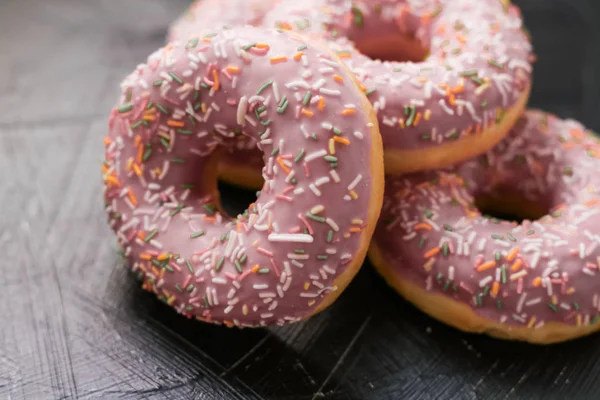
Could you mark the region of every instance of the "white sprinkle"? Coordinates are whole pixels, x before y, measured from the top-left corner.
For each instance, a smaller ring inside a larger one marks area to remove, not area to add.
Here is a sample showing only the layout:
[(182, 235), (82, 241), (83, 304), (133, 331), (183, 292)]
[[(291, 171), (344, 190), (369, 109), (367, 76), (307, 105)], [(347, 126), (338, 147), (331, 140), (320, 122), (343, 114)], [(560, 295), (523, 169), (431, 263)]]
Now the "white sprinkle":
[(339, 226), (330, 218), (326, 218), (325, 222), (335, 231), (338, 232), (339, 230)]
[(285, 242), (306, 243), (312, 243), (314, 239), (311, 235), (305, 234), (294, 234), (272, 233), (268, 235), (268, 240), (272, 242)]
[(335, 183), (339, 183), (340, 182), (340, 178), (336, 171), (332, 169), (330, 170), (330, 174)]
[(327, 151), (323, 149), (322, 150), (316, 151), (307, 155), (305, 158), (305, 162), (309, 162), (317, 158), (323, 157), (327, 155)]
[(245, 118), (247, 111), (248, 102), (246, 96), (242, 96), (240, 99), (238, 106), (237, 113), (237, 121), (238, 125), (240, 125), (244, 126), (245, 124)]
[(480, 279), (479, 286), (482, 288), (492, 281), (493, 279), (494, 278), (490, 275), (485, 278), (481, 280)]
[(360, 174), (358, 175), (357, 175), (355, 179), (351, 182), (347, 189), (349, 190), (353, 190), (358, 184), (362, 179), (362, 175)]
[(315, 185), (311, 183), (310, 185), (309, 183), (309, 187), (313, 193), (317, 196), (321, 196), (322, 193), (321, 192)]
[(527, 292), (524, 292), (521, 296), (519, 300), (517, 305), (516, 310), (519, 313), (521, 313), (522, 307), (524, 303), (525, 299), (527, 295)]

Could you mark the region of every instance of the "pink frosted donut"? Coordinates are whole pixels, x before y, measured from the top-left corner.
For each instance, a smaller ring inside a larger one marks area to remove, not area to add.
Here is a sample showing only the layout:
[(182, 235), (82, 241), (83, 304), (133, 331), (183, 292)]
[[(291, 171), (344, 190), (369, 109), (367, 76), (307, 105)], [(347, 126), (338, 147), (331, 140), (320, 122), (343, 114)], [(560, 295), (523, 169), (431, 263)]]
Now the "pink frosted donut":
[[(587, 334), (600, 328), (600, 292), (597, 281), (600, 276), (600, 142), (578, 122), (560, 119), (540, 112), (528, 111), (507, 138), (491, 152), (448, 171), (425, 172), (387, 180), (382, 214), (370, 251), (370, 257), (379, 271), (396, 290), (428, 314), (461, 330), (486, 333), (496, 337), (542, 343), (558, 342)], [(543, 216), (532, 222), (512, 223), (482, 216), (476, 205), (485, 205), (485, 209), (514, 213), (527, 217)]]
[[(105, 184), (104, 196), (110, 224), (134, 271), (144, 278), (144, 287), (186, 316), (205, 321), (240, 326), (258, 326), (298, 321), (322, 310), (336, 299), (362, 264), (381, 207), (383, 192), (383, 162), (381, 143), (374, 111), (350, 72), (329, 50), (294, 34), (248, 27), (204, 32), (182, 43), (175, 42), (156, 52), (123, 81), (119, 104), (111, 112), (103, 173)], [(219, 151), (246, 136), (257, 140), (264, 155), (264, 187), (255, 203), (243, 214), (232, 220), (221, 211), (217, 188), (216, 167)], [(303, 97), (305, 87), (315, 88), (309, 102)]]
[(265, 14), (269, 10), (281, 0), (197, 0), (171, 25), (168, 37), (169, 41), (178, 40), (187, 40), (191, 35), (195, 35), (200, 30), (204, 31), (211, 28), (221, 28), (225, 25), (234, 27), (239, 26), (250, 25), (257, 26), (261, 24)]
[[(353, 50), (339, 55), (356, 72), (377, 112), (384, 144), (386, 173), (395, 174), (444, 167), (473, 157), (490, 149), (504, 137), (524, 110), (528, 98), (531, 81), (531, 44), (523, 31), (519, 9), (504, 0), (305, 0), (301, 1), (283, 1), (264, 17), (264, 25), (323, 36), (331, 40), (350, 39), (367, 57), (357, 57)], [(390, 60), (423, 60), (418, 62), (379, 61), (375, 58)]]

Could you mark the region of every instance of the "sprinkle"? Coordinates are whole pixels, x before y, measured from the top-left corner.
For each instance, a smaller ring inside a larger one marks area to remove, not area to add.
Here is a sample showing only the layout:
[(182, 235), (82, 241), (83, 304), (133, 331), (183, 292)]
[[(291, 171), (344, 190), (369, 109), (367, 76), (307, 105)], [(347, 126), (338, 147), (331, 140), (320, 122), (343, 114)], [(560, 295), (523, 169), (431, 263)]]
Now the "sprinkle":
[(286, 242), (307, 243), (312, 243), (314, 239), (313, 236), (306, 234), (282, 234), (272, 233), (268, 235), (268, 240), (272, 242)]
[(193, 233), (190, 235), (190, 239), (191, 237), (192, 239), (200, 237), (204, 235), (204, 231), (198, 231)]
[(274, 81), (270, 80), (261, 85), (261, 87), (257, 90), (256, 94), (259, 95), (266, 89), (274, 83), (272, 82)]
[(492, 260), (493, 261), (489, 261), (478, 266), (476, 270), (479, 272), (481, 272), (494, 267), (496, 264), (496, 262)]
[(126, 103), (128, 104), (123, 104), (118, 107), (118, 112), (121, 113), (125, 113), (131, 111), (133, 107), (131, 103)]

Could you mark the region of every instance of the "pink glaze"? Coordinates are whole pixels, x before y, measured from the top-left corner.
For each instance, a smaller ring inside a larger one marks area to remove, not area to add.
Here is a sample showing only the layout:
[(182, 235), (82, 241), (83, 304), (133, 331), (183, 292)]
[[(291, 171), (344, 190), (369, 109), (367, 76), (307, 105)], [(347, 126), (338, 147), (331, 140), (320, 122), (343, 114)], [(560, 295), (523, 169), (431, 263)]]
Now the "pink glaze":
[[(248, 326), (298, 321), (310, 315), (331, 291), (340, 290), (333, 283), (363, 251), (360, 247), (363, 230), (369, 233), (368, 208), (378, 207), (370, 173), (372, 167), (371, 146), (377, 143), (371, 135), (370, 111), (360, 108), (364, 97), (340, 64), (321, 49), (291, 34), (247, 27), (202, 34), (186, 43), (173, 43), (155, 53), (124, 80), (119, 104), (111, 113), (104, 168), (106, 210), (110, 224), (134, 270), (144, 277), (144, 286), (186, 316), (212, 322)], [(265, 186), (247, 212), (233, 220), (220, 212), (214, 171), (206, 169), (215, 163), (216, 149), (232, 147), (243, 137), (255, 138), (263, 152)], [(303, 104), (307, 90), (313, 95)]]
[(177, 40), (186, 40), (191, 36), (196, 34), (199, 30), (203, 31), (213, 28), (222, 28), (225, 24), (231, 27), (249, 25), (257, 26), (261, 24), (266, 12), (272, 8), (280, 0), (197, 0), (171, 25), (168, 38), (170, 41)]
[[(487, 154), (448, 171), (427, 172), (390, 179), (386, 182), (386, 193), (382, 215), (374, 239), (385, 260), (385, 268), (418, 286), (472, 306), (474, 311), (482, 317), (510, 325), (538, 328), (551, 321), (577, 325), (595, 323), (600, 313), (600, 291), (596, 282), (600, 274), (600, 174), (600, 143), (581, 124), (539, 112), (529, 111), (500, 145)], [(474, 197), (492, 195), (500, 199), (515, 195), (551, 209), (550, 214), (535, 222), (525, 221), (519, 224), (485, 218), (473, 205)]]

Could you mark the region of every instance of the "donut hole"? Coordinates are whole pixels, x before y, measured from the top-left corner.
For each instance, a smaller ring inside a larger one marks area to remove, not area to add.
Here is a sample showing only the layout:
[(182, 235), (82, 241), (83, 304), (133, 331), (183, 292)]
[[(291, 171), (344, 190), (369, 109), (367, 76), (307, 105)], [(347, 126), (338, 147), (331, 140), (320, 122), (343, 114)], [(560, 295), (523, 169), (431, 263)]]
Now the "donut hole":
[(550, 213), (550, 208), (543, 204), (525, 198), (517, 195), (503, 195), (494, 194), (490, 195), (480, 195), (475, 197), (475, 205), (482, 215), (500, 220), (520, 223), (526, 220), (534, 221), (540, 219)]
[(228, 215), (233, 216), (244, 214), (250, 204), (256, 201), (257, 197), (257, 192), (232, 185), (222, 181), (219, 181), (218, 188), (222, 201), (221, 205)]
[(425, 47), (417, 40), (408, 36), (404, 36), (399, 34), (389, 33), (391, 34), (382, 35), (375, 37), (365, 38), (361, 38), (355, 41), (355, 45), (360, 52), (375, 60), (395, 62), (419, 62), (425, 60), (430, 50)]

